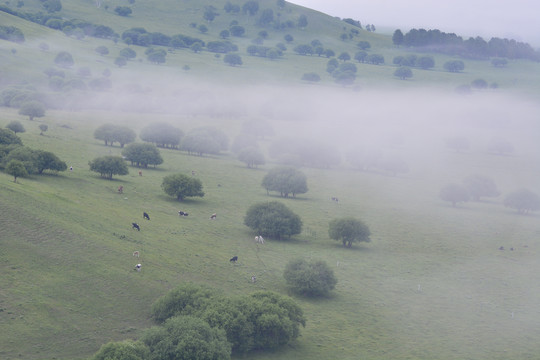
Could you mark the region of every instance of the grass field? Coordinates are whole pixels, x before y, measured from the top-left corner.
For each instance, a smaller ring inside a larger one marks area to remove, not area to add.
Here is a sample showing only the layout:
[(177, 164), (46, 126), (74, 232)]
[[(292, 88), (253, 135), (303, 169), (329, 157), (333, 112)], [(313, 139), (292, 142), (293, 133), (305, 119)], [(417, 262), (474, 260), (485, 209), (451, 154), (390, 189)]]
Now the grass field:
[[(331, 170), (303, 168), (308, 177), (309, 193), (290, 200), (269, 197), (259, 183), (272, 162), (258, 169), (247, 169), (230, 154), (197, 158), (174, 150), (161, 150), (165, 163), (138, 176), (136, 168), (110, 182), (89, 171), (87, 162), (96, 156), (121, 153), (119, 147), (106, 147), (91, 136), (99, 124), (114, 121), (137, 130), (152, 121), (168, 121), (183, 129), (204, 125), (219, 126), (233, 139), (245, 118), (172, 116), (165, 114), (94, 112), (51, 112), (41, 120), (50, 126), (44, 137), (39, 135), (38, 122), (25, 120), (13, 110), (3, 109), (1, 127), (13, 119), (21, 120), (27, 131), (20, 136), (28, 147), (51, 150), (75, 169), (61, 174), (21, 178), (16, 184), (8, 174), (0, 174), (0, 225), (2, 229), (0, 323), (5, 330), (0, 337), (2, 359), (85, 359), (107, 341), (138, 337), (152, 323), (149, 317), (150, 303), (177, 285), (187, 281), (207, 284), (235, 296), (264, 288), (288, 294), (282, 275), (286, 262), (295, 257), (323, 259), (333, 268), (340, 283), (330, 297), (317, 300), (295, 297), (305, 312), (307, 325), (298, 341), (279, 352), (250, 354), (247, 359), (358, 359), (473, 359), (534, 358), (539, 350), (536, 340), (539, 330), (538, 289), (538, 215), (520, 216), (501, 205), (501, 198), (452, 207), (438, 199), (439, 187), (475, 172), (493, 177), (503, 195), (522, 186), (538, 191), (539, 163), (534, 114), (510, 121), (452, 121), (469, 134), (504, 134), (517, 144), (514, 156), (498, 157), (485, 152), (479, 136), (468, 153), (452, 153), (443, 146), (447, 121), (422, 119), (423, 132), (416, 132), (408, 113), (402, 114), (404, 120), (376, 124), (365, 118), (352, 130), (362, 142), (374, 134), (399, 132), (404, 140), (399, 147), (381, 144), (384, 153), (399, 153), (411, 167), (410, 173), (395, 177), (383, 173), (354, 171), (345, 163)], [(252, 203), (279, 199), (303, 218), (303, 233), (289, 241), (270, 240), (258, 247), (252, 240), (254, 234), (242, 224), (245, 211)], [(352, 214), (368, 223), (373, 234), (371, 243), (344, 249), (327, 237), (328, 220)], [(180, 203), (162, 193), (160, 186), (163, 176), (177, 172), (189, 174), (194, 169), (203, 183), (205, 196)], [(278, 137), (306, 129), (306, 121), (272, 119)], [(141, 251), (142, 273), (134, 272), (134, 250)], [(314, 135), (318, 126), (325, 130), (327, 120), (314, 120), (308, 124)], [(178, 209), (190, 212), (188, 218), (177, 218)], [(228, 263), (232, 254), (240, 257), (238, 265)], [(134, 220), (141, 225), (140, 233), (130, 228)], [(142, 220), (142, 211), (150, 213), (151, 221)], [(124, 195), (116, 193), (117, 186), (124, 185)], [(219, 215), (215, 222), (208, 219), (214, 211)], [(257, 276), (257, 284), (249, 283), (252, 275)], [(260, 143), (266, 149), (272, 139)], [(332, 124), (346, 129), (345, 122)], [(339, 196), (339, 205), (329, 198)], [(516, 250), (498, 251), (499, 246)]]
[[(239, 47), (244, 65), (231, 68), (212, 52), (169, 51), (165, 65), (153, 65), (146, 60), (143, 47), (132, 46), (139, 56), (121, 69), (113, 61), (125, 44), (87, 37), (80, 41), (55, 31), (0, 12), (0, 24), (21, 28), (27, 40), (22, 45), (0, 40), (0, 86), (25, 85), (47, 90), (46, 68), (53, 66), (56, 53), (65, 49), (74, 54), (75, 66), (66, 70), (66, 79), (79, 78), (78, 68), (89, 67), (94, 79), (110, 69), (113, 89), (102, 92), (49, 92), (64, 102), (61, 108), (47, 109), (46, 116), (30, 122), (13, 108), (0, 107), (0, 128), (17, 119), (27, 130), (19, 136), (27, 147), (52, 151), (74, 170), (19, 179), (0, 173), (0, 359), (87, 359), (106, 342), (137, 338), (151, 325), (150, 304), (184, 281), (206, 284), (235, 297), (263, 289), (293, 296), (305, 313), (307, 323), (298, 340), (277, 352), (249, 353), (244, 359), (368, 359), (372, 360), (403, 359), (536, 359), (540, 350), (540, 275), (540, 216), (535, 213), (524, 216), (502, 206), (504, 195), (523, 187), (540, 194), (539, 63), (512, 60), (506, 68), (493, 68), (488, 61), (465, 60), (466, 70), (457, 74), (442, 71), (448, 56), (434, 55), (437, 67), (428, 71), (415, 70), (412, 80), (395, 80), (392, 58), (411, 51), (391, 46), (391, 36), (363, 32), (353, 41), (342, 42), (343, 21), (291, 5), (282, 18), (294, 18), (307, 11), (311, 27), (291, 30), (295, 40), (281, 59), (273, 61), (244, 53), (259, 29), (247, 15), (240, 18), (249, 35), (233, 40)], [(269, 195), (260, 185), (266, 171), (277, 165), (270, 157), (259, 169), (247, 169), (231, 152), (201, 157), (162, 148), (163, 165), (139, 171), (130, 166), (130, 174), (108, 181), (89, 171), (88, 162), (98, 156), (121, 153), (120, 147), (108, 147), (93, 138), (94, 129), (107, 122), (125, 125), (137, 132), (150, 123), (167, 121), (185, 132), (198, 126), (213, 126), (225, 131), (231, 141), (240, 133), (244, 120), (268, 119), (277, 134), (258, 141), (266, 155), (274, 140), (286, 137), (299, 141), (314, 139), (334, 145), (344, 160), (330, 169), (304, 168), (310, 191), (291, 200)], [(204, 36), (189, 26), (190, 22), (201, 23), (203, 6), (196, 0), (152, 2), (137, 0), (131, 18), (114, 16), (111, 8), (125, 3), (111, 0), (109, 9), (96, 9), (93, 0), (63, 3), (64, 18), (80, 18), (113, 27), (118, 32), (137, 26), (171, 35), (179, 33), (211, 40), (236, 17), (222, 12)], [(291, 48), (317, 38), (336, 52), (355, 52), (357, 40), (370, 40), (372, 52), (384, 54), (386, 65), (357, 64), (359, 76), (352, 87), (338, 86), (326, 71), (327, 58), (295, 55)], [(253, 243), (254, 234), (242, 222), (249, 205), (268, 200), (282, 201), (303, 219), (303, 233), (283, 242), (267, 238), (264, 246)], [(298, 257), (326, 260), (339, 280), (331, 296), (319, 299), (301, 298), (289, 292), (282, 275), (288, 260)], [(478, 173), (493, 178), (502, 195), (452, 207), (438, 198), (440, 187)], [(379, 171), (356, 171), (345, 160), (345, 153), (358, 148), (405, 160), (411, 171), (395, 176)], [(341, 216), (355, 216), (369, 224), (373, 241), (346, 249), (328, 237), (328, 221)], [(161, 191), (163, 176), (194, 171), (202, 182), (205, 196), (178, 202)], [(455, 95), (454, 88), (480, 78), (499, 85), (498, 90), (474, 91), (470, 96)], [(509, 141), (517, 148), (512, 155), (497, 156), (485, 150), (494, 137)], [(446, 137), (465, 136), (471, 145), (467, 152), (452, 152), (444, 146)], [(317, 72), (323, 80), (316, 85), (299, 81), (305, 72)], [(267, 45), (283, 42), (284, 32), (271, 32)], [(102, 44), (108, 47), (111, 54), (101, 57), (93, 50)], [(41, 8), (39, 0), (26, 0), (25, 10)], [(42, 137), (38, 126), (43, 122), (49, 127)], [(43, 41), (50, 45), (49, 51), (38, 50)], [(138, 261), (144, 265), (141, 272), (132, 271)], [(178, 218), (178, 210), (188, 211), (189, 217)], [(240, 258), (235, 266), (228, 261), (234, 254)], [(140, 224), (141, 232), (131, 229), (132, 221)], [(150, 222), (142, 218), (143, 210), (151, 216)], [(260, 3), (273, 8), (275, 0)], [(140, 251), (140, 259), (133, 258), (132, 251)]]

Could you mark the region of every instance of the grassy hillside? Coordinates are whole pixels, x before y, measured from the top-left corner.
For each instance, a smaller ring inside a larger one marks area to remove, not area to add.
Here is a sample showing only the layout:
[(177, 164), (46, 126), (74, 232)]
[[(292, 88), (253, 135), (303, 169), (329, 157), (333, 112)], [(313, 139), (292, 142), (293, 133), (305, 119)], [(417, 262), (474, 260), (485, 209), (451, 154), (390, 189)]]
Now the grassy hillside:
[[(390, 36), (366, 31), (324, 14), (288, 3), (284, 9), (277, 8), (275, 0), (260, 1), (260, 10), (272, 9), (276, 21), (296, 23), (300, 15), (306, 15), (309, 24), (306, 28), (292, 27), (277, 29), (271, 26), (256, 25), (260, 14), (253, 15), (228, 13), (223, 9), (225, 2), (171, 1), (150, 2), (139, 1), (132, 5), (133, 13), (127, 17), (115, 15), (114, 8), (125, 3), (120, 1), (103, 3), (99, 9), (92, 0), (76, 2), (65, 2), (60, 14), (64, 20), (82, 19), (91, 23), (111, 27), (119, 36), (130, 28), (143, 28), (149, 32), (159, 32), (169, 36), (180, 34), (197, 38), (206, 42), (221, 40), (219, 34), (235, 21), (247, 30), (241, 38), (232, 36), (228, 40), (237, 46), (244, 65), (232, 68), (223, 62), (223, 55), (203, 50), (199, 54), (185, 48), (167, 53), (165, 65), (151, 64), (146, 58), (145, 47), (131, 46), (137, 53), (137, 58), (121, 69), (113, 63), (116, 58), (127, 45), (122, 42), (86, 37), (81, 40), (66, 36), (60, 31), (50, 29), (0, 12), (2, 24), (15, 26), (23, 31), (27, 40), (21, 45), (0, 40), (0, 61), (6, 66), (0, 79), (3, 87), (23, 80), (49, 92), (48, 80), (42, 71), (54, 65), (54, 57), (61, 51), (68, 51), (74, 56), (75, 65), (70, 69), (64, 69), (66, 80), (81, 79), (88, 84), (92, 79), (101, 77), (104, 70), (111, 71), (112, 90), (116, 93), (133, 87), (150, 89), (154, 92), (169, 88), (181, 89), (194, 82), (236, 84), (300, 84), (303, 73), (314, 72), (320, 75), (323, 86), (338, 86), (326, 71), (327, 58), (323, 56), (300, 56), (293, 51), (295, 46), (319, 40), (325, 49), (332, 49), (336, 55), (347, 51), (353, 58), (358, 49), (357, 42), (368, 41), (371, 45), (369, 54), (382, 54), (385, 59), (385, 65), (373, 65), (355, 62), (358, 69), (354, 89), (369, 89), (394, 87), (401, 89), (436, 87), (450, 91), (461, 85), (469, 84), (476, 79), (484, 79), (490, 84), (496, 83), (501, 91), (511, 91), (521, 93), (538, 93), (538, 64), (528, 61), (513, 61), (504, 69), (495, 68), (486, 60), (465, 60), (466, 70), (456, 74), (445, 71), (442, 65), (452, 57), (433, 54), (437, 65), (431, 70), (413, 69), (413, 79), (402, 81), (393, 76), (396, 66), (392, 64), (393, 57), (415, 53), (409, 49), (393, 47)], [(269, 34), (263, 45), (271, 48), (282, 42), (288, 49), (276, 60), (248, 55), (246, 50), (262, 30)], [(41, 2), (29, 0), (19, 11), (34, 12), (41, 10)], [(212, 5), (218, 14), (211, 23), (203, 18), (205, 7)], [(107, 46), (109, 55), (101, 56), (94, 51), (99, 46)], [(91, 77), (77, 75), (81, 68), (91, 69)], [(204, 24), (209, 30), (203, 34), (196, 28)], [(289, 33), (295, 39), (289, 44), (283, 38)], [(48, 51), (39, 50), (42, 43), (50, 46)], [(351, 39), (341, 40), (341, 34), (353, 35)], [(85, 97), (96, 95), (91, 90)]]
[[(212, 52), (182, 49), (167, 53), (167, 63), (155, 66), (146, 60), (144, 47), (132, 46), (138, 57), (120, 69), (113, 62), (125, 43), (87, 37), (81, 40), (1, 12), (0, 24), (21, 28), (27, 40), (22, 45), (0, 40), (0, 87), (30, 85), (65, 103), (32, 122), (12, 108), (0, 107), (0, 128), (17, 119), (27, 130), (19, 136), (27, 147), (55, 152), (73, 171), (17, 179), (0, 171), (0, 328), (0, 359), (86, 359), (107, 342), (138, 338), (151, 325), (150, 307), (154, 300), (185, 281), (205, 284), (237, 296), (263, 289), (291, 295), (304, 310), (307, 322), (298, 341), (278, 351), (248, 354), (245, 359), (534, 359), (538, 354), (540, 282), (538, 213), (523, 216), (502, 205), (505, 195), (524, 186), (540, 194), (538, 63), (513, 60), (506, 68), (496, 69), (486, 61), (465, 60), (466, 70), (455, 75), (442, 70), (449, 56), (435, 55), (436, 67), (428, 71), (415, 70), (412, 80), (395, 80), (392, 58), (410, 51), (392, 46), (391, 37), (362, 31), (352, 40), (342, 41), (339, 35), (352, 26), (321, 13), (288, 4), (281, 16), (285, 19), (308, 15), (308, 28), (272, 31), (264, 44), (275, 45), (289, 32), (295, 39), (279, 60), (247, 56), (246, 48), (261, 29), (248, 15), (231, 15), (222, 11), (225, 1), (135, 1), (131, 17), (118, 17), (112, 10), (125, 2), (109, 1), (97, 8), (93, 0), (63, 2), (62, 16), (111, 26), (118, 33), (135, 26), (172, 35), (180, 33), (208, 40), (219, 40), (219, 32), (234, 19), (246, 27), (246, 37), (230, 39), (238, 46), (244, 65), (231, 68)], [(88, 162), (98, 156), (121, 153), (120, 147), (108, 147), (92, 137), (95, 129), (106, 122), (129, 126), (137, 133), (151, 122), (169, 122), (185, 132), (200, 125), (221, 128), (232, 141), (241, 131), (243, 122), (255, 119), (268, 120), (277, 134), (257, 141), (267, 158), (267, 165), (249, 170), (230, 152), (202, 157), (160, 148), (165, 163), (153, 169), (130, 168), (130, 174), (108, 181), (89, 171)], [(301, 141), (316, 140), (336, 148), (343, 160), (329, 169), (301, 168), (308, 178), (309, 192), (291, 200), (268, 195), (260, 185), (266, 171), (279, 164), (268, 153), (274, 141), (285, 138)], [(338, 86), (325, 71), (328, 58), (295, 55), (293, 46), (319, 39), (326, 47), (354, 54), (358, 40), (370, 41), (372, 53), (384, 54), (386, 65), (357, 64), (359, 75), (353, 87)], [(264, 246), (253, 243), (254, 233), (242, 224), (245, 212), (253, 203), (271, 200), (282, 202), (303, 218), (303, 233), (283, 242), (267, 238)], [(324, 259), (334, 270), (339, 283), (330, 297), (319, 299), (302, 298), (289, 292), (282, 275), (288, 261), (297, 257)], [(43, 71), (52, 66), (58, 51), (70, 51), (76, 63), (65, 71), (66, 79), (82, 79), (86, 83), (110, 69), (112, 88), (106, 91), (52, 92)], [(502, 195), (453, 207), (438, 198), (440, 187), (478, 173), (493, 178)], [(373, 242), (345, 249), (328, 237), (328, 221), (341, 216), (355, 216), (368, 223)], [(379, 152), (383, 158), (402, 158), (411, 171), (397, 176), (378, 170), (356, 171), (345, 158), (352, 149)], [(203, 183), (205, 196), (179, 202), (163, 193), (160, 182), (168, 174), (195, 172)], [(499, 84), (499, 90), (475, 91), (469, 96), (455, 95), (454, 88), (480, 78)], [(220, 13), (204, 35), (189, 25), (201, 22), (205, 4), (212, 4)], [(512, 155), (500, 156), (487, 152), (488, 143), (498, 137), (516, 146)], [(455, 136), (467, 137), (471, 147), (463, 153), (446, 149), (445, 139)], [(299, 80), (306, 72), (318, 72), (323, 80), (316, 85)], [(40, 1), (25, 0), (24, 11), (40, 10)], [(260, 1), (261, 8), (276, 9), (275, 0)], [(103, 44), (111, 53), (100, 57), (94, 49)], [(79, 68), (90, 67), (91, 77), (79, 76)], [(50, 128), (42, 137), (38, 125), (43, 122)], [(141, 224), (141, 232), (131, 229), (132, 221)], [(144, 264), (141, 272), (132, 271), (137, 262)], [(178, 218), (178, 210), (188, 211), (189, 217)], [(238, 264), (228, 262), (232, 255), (240, 256)], [(143, 210), (150, 214), (151, 221), (142, 219)], [(39, 48), (43, 42), (50, 46), (45, 52)], [(137, 249), (142, 258), (132, 258)], [(116, 192), (121, 184), (125, 194)]]
[[(150, 325), (149, 310), (151, 303), (176, 285), (188, 281), (208, 284), (233, 295), (268, 289), (288, 294), (282, 275), (286, 262), (296, 256), (326, 260), (340, 280), (332, 297), (316, 300), (295, 297), (309, 319), (300, 339), (290, 347), (274, 353), (251, 354), (248, 358), (267, 359), (386, 358), (491, 359), (502, 353), (513, 358), (527, 358), (537, 353), (538, 314), (534, 305), (538, 300), (537, 253), (538, 215), (520, 216), (500, 205), (503, 197), (453, 208), (437, 199), (440, 186), (478, 172), (494, 178), (503, 195), (522, 186), (538, 191), (538, 145), (534, 137), (538, 130), (532, 115), (506, 122), (504, 116), (488, 129), (483, 121), (461, 121), (457, 113), (440, 120), (431, 120), (427, 112), (411, 109), (418, 117), (413, 121), (407, 111), (399, 122), (385, 116), (378, 125), (367, 119), (354, 120), (354, 133), (362, 144), (397, 134), (404, 140), (398, 148), (381, 139), (379, 146), (385, 154), (399, 153), (411, 166), (410, 174), (395, 177), (379, 172), (355, 172), (345, 163), (332, 170), (304, 168), (309, 180), (309, 193), (287, 201), (267, 195), (259, 183), (272, 162), (257, 170), (247, 169), (230, 154), (208, 157), (189, 156), (174, 150), (161, 150), (166, 163), (139, 176), (136, 168), (110, 182), (88, 171), (87, 162), (98, 155), (119, 154), (121, 149), (107, 147), (92, 138), (93, 129), (111, 120), (138, 130), (151, 121), (168, 121), (183, 129), (204, 125), (219, 126), (234, 138), (246, 116), (212, 118), (105, 112), (51, 112), (44, 120), (51, 128), (41, 137), (36, 123), (25, 120), (9, 109), (3, 112), (2, 126), (13, 119), (21, 120), (27, 129), (21, 136), (26, 146), (53, 151), (74, 168), (73, 172), (24, 178), (15, 184), (7, 174), (0, 174), (3, 277), (0, 320), (5, 330), (0, 339), (3, 359), (81, 359), (97, 351), (103, 342), (137, 337)], [(252, 242), (254, 234), (243, 225), (243, 217), (250, 204), (271, 199), (282, 201), (301, 216), (305, 225), (302, 234), (289, 241), (268, 240), (263, 247)], [(327, 237), (327, 224), (332, 218), (354, 214), (368, 223), (373, 233), (372, 243), (345, 250)], [(181, 203), (165, 195), (160, 188), (162, 178), (169, 173), (194, 171), (203, 182), (206, 196)], [(520, 143), (515, 156), (501, 157), (485, 153), (485, 141), (497, 134)], [(451, 153), (443, 146), (445, 136), (457, 133), (475, 134), (470, 152)], [(273, 120), (277, 138), (306, 127), (303, 120)], [(332, 136), (352, 131), (344, 117), (333, 125)], [(313, 134), (328, 131), (326, 120), (309, 122)], [(133, 272), (135, 250), (141, 251), (142, 273)], [(478, 109), (464, 103), (461, 111), (472, 114)], [(178, 219), (177, 210), (189, 211), (190, 217)], [(232, 266), (227, 259), (238, 254), (240, 263)], [(133, 220), (141, 225), (140, 233), (129, 228)], [(142, 220), (142, 211), (150, 213), (151, 221)], [(116, 193), (117, 186), (124, 185), (124, 195)], [(208, 219), (214, 211), (219, 215), (215, 222)], [(251, 275), (257, 275), (257, 284), (250, 284)], [(499, 245), (517, 250), (498, 251)], [(338, 205), (330, 199), (333, 195), (341, 199)], [(264, 149), (271, 144), (271, 139), (262, 142)]]

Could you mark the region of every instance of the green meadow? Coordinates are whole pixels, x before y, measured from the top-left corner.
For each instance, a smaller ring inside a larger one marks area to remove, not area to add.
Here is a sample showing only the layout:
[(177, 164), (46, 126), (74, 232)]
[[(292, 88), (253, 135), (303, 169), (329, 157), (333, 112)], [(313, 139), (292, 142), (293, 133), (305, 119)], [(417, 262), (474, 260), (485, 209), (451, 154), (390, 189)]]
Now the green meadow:
[[(213, 53), (178, 50), (168, 53), (166, 63), (158, 66), (145, 60), (143, 47), (131, 46), (139, 56), (122, 69), (113, 64), (124, 43), (88, 37), (80, 40), (0, 12), (0, 24), (20, 27), (27, 39), (22, 45), (0, 40), (0, 86), (25, 85), (46, 88), (47, 78), (43, 73), (62, 49), (74, 54), (75, 67), (65, 70), (67, 78), (77, 78), (77, 68), (90, 67), (93, 78), (110, 69), (113, 88), (103, 92), (83, 92), (71, 107), (48, 109), (44, 117), (30, 121), (14, 108), (0, 107), (0, 128), (17, 119), (27, 130), (19, 135), (25, 146), (53, 152), (74, 170), (16, 179), (0, 171), (0, 359), (88, 359), (106, 342), (138, 338), (152, 323), (150, 304), (176, 286), (188, 282), (208, 285), (232, 296), (268, 289), (293, 298), (302, 307), (307, 321), (298, 340), (276, 351), (250, 353), (241, 358), (317, 360), (336, 359), (475, 359), (536, 359), (540, 351), (540, 262), (540, 219), (538, 213), (523, 215), (503, 206), (504, 195), (523, 187), (540, 194), (539, 63), (522, 60), (511, 61), (506, 68), (493, 68), (487, 60), (465, 60), (466, 71), (455, 74), (442, 70), (447, 55), (435, 55), (435, 69), (414, 71), (413, 79), (402, 81), (393, 77), (392, 57), (411, 52), (392, 45), (391, 35), (363, 32), (354, 41), (344, 42), (338, 38), (345, 25), (340, 19), (288, 4), (283, 17), (307, 13), (311, 24), (305, 29), (291, 29), (296, 45), (317, 38), (336, 52), (354, 52), (357, 40), (370, 40), (372, 52), (385, 54), (385, 65), (358, 64), (357, 80), (351, 88), (337, 85), (325, 70), (328, 58), (295, 55), (290, 44), (282, 59), (272, 60), (248, 56), (245, 50), (259, 29), (246, 14), (241, 20), (250, 34), (232, 41), (239, 45), (244, 65), (231, 68)], [(193, 156), (175, 149), (159, 149), (165, 163), (144, 169), (129, 166), (129, 174), (106, 180), (89, 170), (88, 161), (100, 156), (121, 154), (122, 149), (94, 139), (94, 129), (107, 122), (127, 126), (137, 133), (150, 123), (167, 122), (186, 132), (201, 125), (223, 129), (231, 143), (247, 120), (268, 120), (276, 134), (257, 141), (268, 162), (254, 169), (247, 168), (230, 150), (217, 155)], [(110, 26), (120, 33), (137, 26), (171, 35), (181, 33), (213, 41), (234, 17), (221, 10), (225, 2), (212, 2), (221, 12), (204, 36), (188, 26), (193, 21), (200, 23), (203, 6), (197, 1), (136, 1), (133, 15), (123, 19), (111, 11), (121, 1), (111, 1), (109, 10), (95, 8), (94, 1), (63, 2), (62, 17), (85, 19)], [(328, 169), (301, 167), (308, 179), (309, 192), (284, 200), (260, 186), (266, 172), (278, 164), (269, 154), (273, 141), (287, 137), (293, 141), (315, 139), (335, 145), (343, 160)], [(303, 233), (284, 240), (267, 239), (263, 245), (254, 243), (255, 233), (243, 224), (245, 212), (253, 203), (278, 200), (302, 217)], [(339, 282), (328, 298), (299, 297), (287, 287), (282, 273), (289, 260), (300, 257), (327, 261)], [(493, 179), (502, 195), (452, 206), (439, 198), (440, 187), (478, 173)], [(395, 176), (379, 170), (357, 171), (346, 160), (347, 152), (358, 147), (405, 159), (410, 171)], [(345, 248), (328, 236), (329, 220), (352, 215), (364, 221), (372, 231), (371, 242)], [(202, 181), (205, 196), (180, 202), (164, 193), (160, 185), (167, 174), (192, 174)], [(500, 87), (458, 96), (453, 90), (480, 77)], [(505, 138), (515, 146), (515, 152), (502, 157), (485, 151), (492, 138)], [(461, 153), (446, 148), (445, 138), (466, 135), (472, 146)], [(318, 72), (322, 82), (308, 85), (299, 79), (305, 72)], [(268, 43), (282, 42), (286, 31), (270, 32)], [(102, 57), (93, 50), (100, 45), (108, 46), (111, 54)], [(39, 1), (26, 0), (24, 9), (39, 9)], [(49, 129), (41, 136), (38, 126), (44, 122)], [(41, 42), (49, 44), (49, 51), (38, 50)], [(141, 232), (131, 229), (132, 221), (140, 224)], [(240, 258), (235, 265), (228, 261), (234, 254)], [(133, 271), (135, 264), (142, 263), (142, 272)], [(179, 210), (189, 212), (189, 217), (178, 217)], [(275, 6), (275, 1), (259, 1), (266, 6)], [(151, 221), (143, 220), (143, 212), (149, 213)]]

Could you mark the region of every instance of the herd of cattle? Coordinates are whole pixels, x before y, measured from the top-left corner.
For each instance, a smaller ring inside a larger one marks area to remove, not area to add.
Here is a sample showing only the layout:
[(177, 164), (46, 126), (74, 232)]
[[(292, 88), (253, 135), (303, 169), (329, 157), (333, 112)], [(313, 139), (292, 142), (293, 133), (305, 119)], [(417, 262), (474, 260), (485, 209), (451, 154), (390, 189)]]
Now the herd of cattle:
[[(257, 244), (264, 244), (264, 238), (259, 235), (254, 237)], [(140, 232), (140, 224), (133, 222), (132, 224), (132, 228)], [(179, 216), (187, 217), (189, 214), (184, 211), (178, 211)], [(230, 262), (235, 263), (238, 261), (238, 256), (234, 255), (230, 260)], [(149, 214), (147, 212), (143, 212), (143, 219), (150, 220)], [(217, 219), (217, 214), (213, 213), (210, 217), (211, 221)], [(137, 264), (135, 268), (136, 272), (141, 270), (141, 264)], [(337, 203), (340, 200), (336, 197), (332, 197), (331, 200)], [(134, 257), (139, 257), (139, 251), (135, 251), (133, 254)], [(252, 276), (252, 282), (255, 282), (255, 276)], [(122, 193), (121, 189), (119, 187), (119, 192)], [(503, 250), (502, 246), (499, 250)]]
[[(264, 244), (264, 238), (260, 235), (255, 237), (255, 242), (258, 244)], [(132, 225), (132, 229), (137, 229), (135, 230), (140, 231), (140, 225), (137, 223), (133, 222)], [(190, 214), (184, 211), (178, 211), (179, 216), (183, 216), (186, 217)], [(147, 212), (143, 212), (143, 219), (150, 220), (150, 216)], [(234, 255), (230, 260), (230, 262), (235, 263), (238, 261), (238, 256)], [(140, 252), (138, 251), (134, 251), (132, 256), (139, 258), (140, 254)], [(134, 270), (139, 271), (141, 271), (142, 264), (137, 264)], [(211, 221), (217, 219), (217, 214), (215, 213), (210, 216)], [(255, 282), (254, 278), (256, 277), (252, 276), (252, 282)]]

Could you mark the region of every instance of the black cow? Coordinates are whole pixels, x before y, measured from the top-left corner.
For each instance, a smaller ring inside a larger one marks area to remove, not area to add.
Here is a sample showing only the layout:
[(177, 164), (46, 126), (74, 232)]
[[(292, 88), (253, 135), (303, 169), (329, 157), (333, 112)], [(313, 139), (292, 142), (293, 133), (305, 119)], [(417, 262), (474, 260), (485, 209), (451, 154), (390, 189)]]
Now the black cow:
[(178, 212), (179, 216), (188, 216), (189, 214), (188, 213), (183, 211), (180, 211)]
[(143, 212), (143, 218), (149, 220), (150, 220), (150, 219), (149, 215), (145, 212)]
[(232, 262), (236, 263), (238, 259), (238, 256), (233, 256), (230, 260), (230, 262)]
[(132, 228), (136, 229), (136, 230), (140, 231), (140, 226), (136, 223), (132, 223)]

